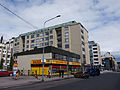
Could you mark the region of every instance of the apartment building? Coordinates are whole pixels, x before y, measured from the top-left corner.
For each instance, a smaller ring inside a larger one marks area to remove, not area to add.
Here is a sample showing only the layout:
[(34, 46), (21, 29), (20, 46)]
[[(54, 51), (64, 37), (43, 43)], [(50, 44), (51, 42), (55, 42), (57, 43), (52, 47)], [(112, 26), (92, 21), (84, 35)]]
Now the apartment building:
[(92, 66), (97, 66), (102, 64), (101, 57), (100, 48), (99, 44), (94, 42), (95, 41), (89, 41), (90, 55), (90, 61)]
[(8, 68), (6, 67), (10, 65), (10, 60), (11, 56), (13, 53), (12, 54), (13, 50), (13, 43), (14, 39), (11, 39), (7, 42), (6, 42), (2, 40), (0, 44), (0, 63), (2, 58), (3, 60), (3, 68)]
[(58, 25), (52, 26), (45, 28), (30, 32), (21, 34), (14, 40), (14, 53), (17, 53), (25, 51), (34, 49), (35, 47), (40, 48), (48, 46), (53, 46), (58, 48), (61, 49), (78, 54), (81, 58), (79, 62), (86, 64), (90, 64), (89, 58), (89, 54), (88, 39), (88, 31), (84, 28), (82, 24), (75, 21), (69, 21), (71, 22), (63, 23)]

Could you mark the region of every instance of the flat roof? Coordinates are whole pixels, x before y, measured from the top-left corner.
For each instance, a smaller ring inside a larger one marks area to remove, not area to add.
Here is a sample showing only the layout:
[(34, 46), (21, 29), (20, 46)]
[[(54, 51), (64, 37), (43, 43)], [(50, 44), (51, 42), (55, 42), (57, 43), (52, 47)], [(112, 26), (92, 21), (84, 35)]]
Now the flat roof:
[[(44, 53), (53, 53), (66, 56), (74, 58), (80, 59), (80, 55), (74, 53), (61, 49), (51, 46), (46, 46), (48, 47), (44, 47)], [(18, 56), (27, 55), (38, 54), (42, 54), (43, 52), (43, 48), (35, 48), (32, 50), (26, 51), (18, 53), (15, 53), (14, 56)]]
[(56, 25), (44, 28), (33, 31), (21, 34), (18, 36), (24, 36), (32, 34), (39, 33), (45, 31), (47, 31), (49, 29), (50, 30), (64, 26), (72, 25), (79, 24), (81, 24), (76, 22), (77, 21), (71, 21), (69, 22), (68, 22)]

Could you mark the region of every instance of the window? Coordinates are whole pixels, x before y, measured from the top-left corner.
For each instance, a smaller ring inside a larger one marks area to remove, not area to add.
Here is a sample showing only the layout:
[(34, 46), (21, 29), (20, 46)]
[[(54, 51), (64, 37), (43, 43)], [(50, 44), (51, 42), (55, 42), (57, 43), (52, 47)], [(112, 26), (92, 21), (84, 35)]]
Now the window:
[(94, 57), (98, 57), (98, 55), (94, 55)]
[(49, 37), (45, 37), (45, 40), (49, 40)]
[(34, 44), (33, 45), (32, 43), (31, 48), (34, 48)]
[(45, 46), (48, 46), (49, 44), (49, 42), (47, 42), (46, 41)]
[(67, 38), (66, 37), (65, 42), (69, 42), (69, 38)]
[(34, 35), (31, 35), (31, 38), (34, 38)]
[(37, 47), (39, 47), (39, 44), (36, 44)]
[(29, 36), (27, 36), (27, 39), (29, 39)]
[(70, 34), (67, 32), (66, 31), (65, 36), (68, 36)]
[(54, 33), (53, 32), (53, 30), (50, 30), (50, 34)]
[(93, 59), (97, 61), (98, 59), (99, 58), (95, 58)]
[(82, 40), (82, 45), (85, 45), (83, 41)]
[(27, 45), (26, 48), (29, 48), (29, 45)]
[(82, 48), (83, 51), (85, 51), (85, 48)]
[(82, 29), (81, 28), (81, 33), (84, 33)]
[(36, 39), (36, 42), (39, 42), (39, 39)]
[(65, 48), (69, 48), (69, 44), (67, 44), (66, 43)]
[(97, 50), (97, 48), (93, 48), (93, 50)]
[(81, 36), (84, 41), (84, 36), (83, 35)]
[(93, 53), (99, 53), (97, 51), (93, 51)]
[(44, 46), (44, 44), (42, 43), (40, 43), (40, 46)]
[(53, 41), (50, 41), (50, 45), (54, 44), (53, 43)]
[(50, 39), (53, 39), (53, 35), (52, 36), (51, 34)]
[(29, 40), (27, 40), (27, 43), (29, 43)]
[(31, 43), (34, 43), (34, 40), (31, 40)]
[(40, 41), (44, 41), (44, 39), (42, 38), (40, 38)]
[(36, 37), (39, 37), (39, 34), (37, 34)]
[(49, 35), (49, 32), (45, 32), (45, 35)]
[(66, 25), (65, 30), (69, 30), (68, 25), (67, 27)]
[(42, 37), (43, 35), (43, 33), (41, 33), (38, 35)]
[(97, 44), (96, 44), (92, 46), (97, 46)]

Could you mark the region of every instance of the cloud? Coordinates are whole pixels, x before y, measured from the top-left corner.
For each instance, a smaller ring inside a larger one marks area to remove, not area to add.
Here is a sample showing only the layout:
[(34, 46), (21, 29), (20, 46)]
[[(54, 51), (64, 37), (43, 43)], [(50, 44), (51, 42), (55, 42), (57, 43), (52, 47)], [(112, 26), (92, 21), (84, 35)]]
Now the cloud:
[[(117, 51), (119, 47), (120, 49), (120, 39), (119, 41), (120, 35), (119, 37), (120, 29), (119, 31), (120, 25), (119, 27), (120, 19), (120, 4), (119, 6), (120, 0), (75, 0), (1, 0), (0, 3), (1, 3), (14, 12), (18, 15), (19, 15), (31, 23), (39, 28), (43, 28), (43, 22), (48, 19), (53, 17), (59, 14), (61, 15), (61, 17), (47, 23), (46, 22), (46, 27), (49, 26), (66, 22), (73, 20), (80, 22), (84, 25), (89, 32), (89, 40), (94, 40), (100, 44), (102, 53), (104, 51), (118, 52)], [(6, 40), (12, 37), (13, 36), (17, 36), (21, 33), (23, 33), (35, 30), (35, 29), (25, 23), (21, 20), (4, 9), (5, 8), (0, 7), (0, 29), (1, 33), (0, 35), (4, 35)]]

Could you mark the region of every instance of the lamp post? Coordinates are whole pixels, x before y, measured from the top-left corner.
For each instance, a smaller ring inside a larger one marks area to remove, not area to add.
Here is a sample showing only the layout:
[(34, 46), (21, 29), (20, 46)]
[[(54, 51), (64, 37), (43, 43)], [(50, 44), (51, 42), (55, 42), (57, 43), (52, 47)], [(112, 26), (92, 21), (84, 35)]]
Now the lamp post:
[[(45, 64), (44, 59), (44, 55), (45, 47), (44, 49), (45, 44), (44, 37), (44, 32), (43, 35), (43, 46), (44, 44), (43, 49), (43, 61), (41, 62), (43, 62), (42, 75), (42, 80), (44, 83), (44, 66)], [(45, 25), (47, 22), (52, 20), (61, 16), (62, 15), (58, 15), (54, 17), (45, 21), (44, 24), (43, 28), (44, 27), (45, 30)]]

